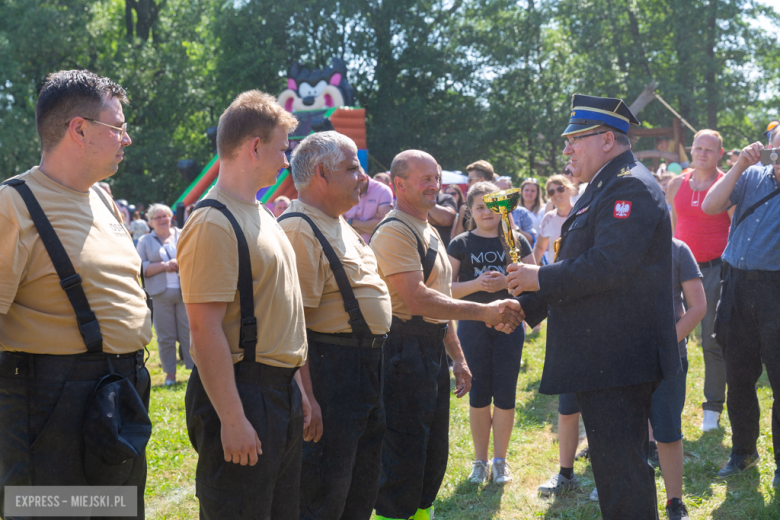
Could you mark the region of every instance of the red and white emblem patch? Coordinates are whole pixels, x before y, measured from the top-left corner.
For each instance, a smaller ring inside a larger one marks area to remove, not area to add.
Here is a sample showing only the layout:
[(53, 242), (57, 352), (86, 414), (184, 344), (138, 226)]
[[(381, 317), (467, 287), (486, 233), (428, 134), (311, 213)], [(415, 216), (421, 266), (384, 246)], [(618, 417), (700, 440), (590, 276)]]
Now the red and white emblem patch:
[(628, 218), (631, 212), (632, 201), (623, 201), (619, 200), (615, 202), (613, 214), (614, 218), (623, 219)]

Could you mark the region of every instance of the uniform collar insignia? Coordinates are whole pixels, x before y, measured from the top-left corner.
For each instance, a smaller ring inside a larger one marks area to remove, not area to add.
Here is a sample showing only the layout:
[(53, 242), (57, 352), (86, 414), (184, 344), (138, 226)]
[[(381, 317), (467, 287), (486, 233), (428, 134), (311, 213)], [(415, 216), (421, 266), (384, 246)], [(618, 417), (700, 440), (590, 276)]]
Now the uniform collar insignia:
[(617, 177), (621, 177), (631, 175), (631, 171), (628, 167), (624, 167), (621, 171), (617, 176)]
[(589, 206), (586, 206), (586, 207), (580, 210), (576, 213), (576, 216), (578, 216), (582, 214), (588, 210), (589, 208)]

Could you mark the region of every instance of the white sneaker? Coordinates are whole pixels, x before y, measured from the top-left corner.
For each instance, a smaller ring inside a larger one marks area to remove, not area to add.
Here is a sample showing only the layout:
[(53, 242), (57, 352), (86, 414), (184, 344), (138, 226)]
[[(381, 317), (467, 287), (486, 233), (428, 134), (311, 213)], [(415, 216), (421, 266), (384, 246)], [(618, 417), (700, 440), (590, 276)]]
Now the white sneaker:
[(511, 468), (506, 460), (497, 460), (499, 461), (494, 461), (492, 469), (493, 482), (497, 484), (502, 485), (510, 483), (513, 481), (513, 477), (511, 473)]
[(594, 489), (590, 495), (589, 499), (592, 501), (597, 502), (599, 501), (598, 493), (597, 488), (594, 488)]
[(472, 469), (470, 474), (468, 478), (469, 481), (476, 484), (482, 484), (488, 481), (490, 474), (490, 464), (488, 461), (487, 463), (480, 461), (474, 461), (472, 464)]
[(559, 473), (557, 473), (546, 482), (537, 488), (540, 495), (545, 496), (550, 496), (562, 492), (576, 489), (578, 486), (578, 479), (574, 476), (570, 479)]
[(702, 423), (700, 429), (705, 432), (719, 428), (719, 423), (720, 413), (710, 410), (704, 410)]

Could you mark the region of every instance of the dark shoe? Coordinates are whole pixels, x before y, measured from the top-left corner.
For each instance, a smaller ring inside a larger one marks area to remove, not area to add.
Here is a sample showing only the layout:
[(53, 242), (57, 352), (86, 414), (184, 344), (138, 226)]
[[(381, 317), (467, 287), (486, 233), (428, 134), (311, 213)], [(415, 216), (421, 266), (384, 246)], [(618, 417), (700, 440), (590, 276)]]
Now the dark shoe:
[(775, 472), (774, 477), (772, 483), (773, 487), (778, 488), (780, 488), (780, 468), (778, 468)]
[(660, 463), (658, 454), (657, 443), (651, 443), (650, 445), (648, 457), (648, 462), (656, 469), (660, 468)]
[(732, 454), (726, 466), (718, 472), (717, 477), (721, 479), (724, 479), (743, 472), (750, 467), (755, 466), (760, 458), (758, 452), (756, 451), (751, 455), (738, 455)]
[(584, 448), (575, 455), (575, 460), (584, 459), (589, 459), (590, 455), (589, 454), (589, 446), (585, 446)]
[(668, 503), (666, 507), (667, 517), (668, 515), (669, 520), (689, 520), (689, 515), (687, 509), (681, 499), (676, 498), (672, 498)]

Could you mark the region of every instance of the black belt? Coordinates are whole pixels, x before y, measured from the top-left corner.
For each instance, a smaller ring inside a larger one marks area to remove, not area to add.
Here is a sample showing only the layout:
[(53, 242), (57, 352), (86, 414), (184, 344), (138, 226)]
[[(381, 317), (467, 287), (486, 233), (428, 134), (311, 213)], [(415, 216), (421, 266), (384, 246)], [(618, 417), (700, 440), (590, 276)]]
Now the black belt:
[(735, 268), (726, 262), (725, 266), (733, 274), (731, 275), (751, 281), (757, 281), (780, 282), (780, 271), (752, 270), (742, 270)]
[(290, 385), (295, 374), (299, 367), (290, 368), (273, 366), (258, 362), (246, 363), (238, 362), (234, 364), (234, 373), (237, 381), (267, 386)]
[(704, 269), (721, 265), (723, 263), (722, 258), (719, 257), (707, 262), (702, 262), (698, 263), (698, 265), (700, 269)]
[(448, 323), (432, 323), (424, 321), (421, 316), (413, 316), (409, 321), (404, 321), (393, 315), (390, 332), (403, 334), (423, 336), (443, 340), (447, 333)]
[(307, 339), (322, 343), (344, 346), (355, 347), (369, 347), (373, 349), (381, 349), (384, 345), (387, 338), (387, 334), (368, 337), (366, 338), (357, 338), (348, 333), (337, 333), (329, 334), (317, 332), (307, 329)]
[(22, 352), (3, 351), (0, 355), (0, 377), (27, 377), (38, 380), (55, 381), (87, 381), (98, 380), (109, 373), (109, 368), (106, 360), (109, 356), (117, 373), (128, 374), (144, 366), (143, 350), (136, 352), (121, 354), (88, 353), (68, 355), (37, 354)]

